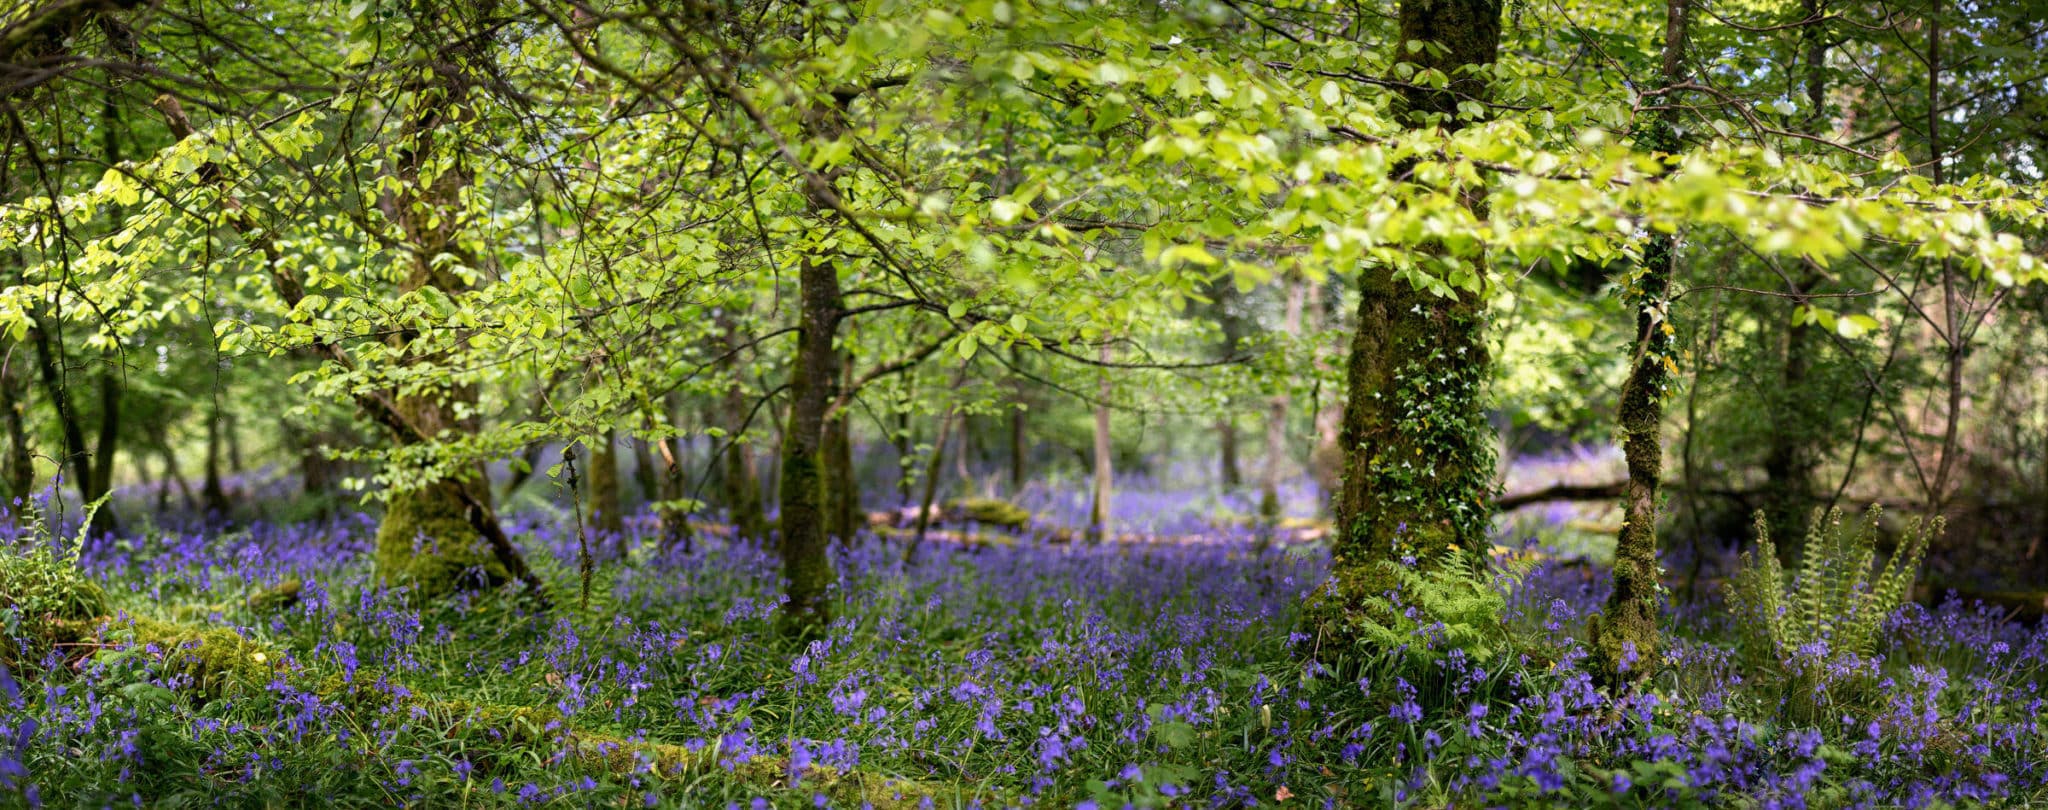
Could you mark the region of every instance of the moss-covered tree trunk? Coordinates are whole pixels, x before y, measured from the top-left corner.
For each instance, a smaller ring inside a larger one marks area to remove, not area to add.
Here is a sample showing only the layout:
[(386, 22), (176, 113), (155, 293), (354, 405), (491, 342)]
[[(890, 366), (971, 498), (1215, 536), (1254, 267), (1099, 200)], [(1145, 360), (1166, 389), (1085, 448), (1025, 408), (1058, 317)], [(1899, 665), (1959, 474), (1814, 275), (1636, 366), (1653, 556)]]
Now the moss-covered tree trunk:
[[(1343, 649), (1356, 644), (1358, 620), (1395, 586), (1394, 567), (1428, 566), (1455, 552), (1482, 556), (1489, 541), (1491, 491), (1495, 475), (1492, 431), (1483, 410), (1483, 386), (1492, 369), (1485, 339), (1482, 295), (1462, 289), (1451, 299), (1416, 289), (1387, 265), (1361, 271), (1359, 308), (1346, 373), (1346, 403), (1341, 433), (1344, 469), (1334, 526), (1333, 569), (1328, 582), (1312, 594), (1305, 617), (1315, 645)], [(1454, 130), (1467, 123), (1457, 105), (1489, 96), (1486, 80), (1470, 70), (1496, 61), (1503, 4), (1497, 0), (1402, 0), (1394, 60), (1443, 73), (1451, 82), (1440, 90), (1405, 84), (1397, 113), (1410, 128), (1440, 126)], [(1415, 258), (1428, 273), (1442, 273), (1441, 246), (1426, 243)], [(1404, 44), (1415, 40), (1440, 45), (1411, 52)]]
[[(403, 231), (410, 267), (399, 288), (406, 295), (430, 288), (440, 292), (457, 307), (471, 286), (462, 273), (480, 265), (460, 236), (465, 221), (460, 198), (471, 180), (460, 144), (443, 143), (443, 138), (470, 125), (467, 79), (458, 71), (437, 72), (432, 80), (417, 87), (394, 164), (398, 190), (387, 201), (386, 213)], [(494, 586), (524, 572), (508, 570), (508, 565), (524, 567), (487, 543), (486, 535), (502, 539), (482, 464), (440, 476), (392, 496), (377, 535), (375, 557), (380, 576), (389, 582), (412, 586), (420, 598), (435, 598), (466, 587)], [(477, 386), (450, 372), (422, 375), (436, 382), (401, 392), (390, 409), (415, 433), (411, 441), (428, 441), (477, 432), (479, 415)], [(449, 40), (471, 43), (462, 48), (490, 48), (490, 39), (473, 31), (459, 37), (449, 30)], [(424, 10), (420, 33), (443, 26), (468, 27)], [(405, 351), (399, 361), (411, 365), (432, 363), (430, 356)], [(402, 331), (390, 340), (404, 350), (413, 337)], [(477, 58), (477, 54), (453, 53), (451, 59)]]
[(826, 413), (831, 403), (838, 362), (833, 343), (843, 306), (836, 264), (824, 255), (806, 255), (800, 269), (801, 308), (797, 350), (789, 387), (791, 399), (780, 459), (780, 549), (787, 589), (781, 624), (786, 633), (802, 636), (822, 631), (831, 618), (828, 591), (835, 578), (828, 555), (824, 481)]
[[(1668, 323), (1669, 295), (1678, 247), (1676, 234), (1653, 231), (1645, 244), (1640, 272), (1629, 289), (1638, 314), (1631, 371), (1623, 386), (1618, 413), (1628, 476), (1624, 494), (1624, 523), (1617, 540), (1613, 570), (1613, 588), (1593, 637), (1597, 673), (1610, 684), (1633, 682), (1649, 674), (1656, 658), (1660, 581), (1658, 575), (1657, 502), (1662, 466), (1663, 404), (1672, 349), (1672, 331)], [(1663, 87), (1675, 87), (1684, 80), (1684, 54), (1691, 0), (1668, 0), (1662, 71)], [(1678, 146), (1671, 111), (1674, 99), (1663, 99), (1661, 109), (1650, 114), (1640, 147), (1657, 155), (1672, 155)]]

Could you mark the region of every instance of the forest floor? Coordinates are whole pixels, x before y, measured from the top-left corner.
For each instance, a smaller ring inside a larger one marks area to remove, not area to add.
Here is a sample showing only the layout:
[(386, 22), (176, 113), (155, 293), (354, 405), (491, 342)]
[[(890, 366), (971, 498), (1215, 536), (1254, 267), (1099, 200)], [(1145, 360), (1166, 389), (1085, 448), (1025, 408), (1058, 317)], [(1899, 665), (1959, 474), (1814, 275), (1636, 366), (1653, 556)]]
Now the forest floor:
[(1584, 665), (1585, 623), (1606, 596), (1604, 572), (1554, 552), (1502, 590), (1504, 645), (1450, 645), (1443, 622), (1417, 627), (1412, 651), (1364, 656), (1322, 649), (1294, 632), (1297, 608), (1327, 569), (1327, 550), (1313, 542), (1258, 549), (1238, 521), (1224, 521), (1208, 543), (937, 542), (906, 566), (900, 542), (872, 535), (837, 548), (838, 616), (825, 638), (796, 646), (775, 633), (779, 565), (759, 544), (705, 531), (692, 554), (662, 553), (637, 536), (599, 539), (588, 601), (581, 599), (575, 531), (538, 512), (508, 521), (558, 598), (539, 614), (511, 595), (478, 594), (428, 606), (377, 585), (368, 564), (372, 516), (221, 531), (161, 529), (145, 537), (85, 542), (72, 571), (105, 591), (105, 602), (51, 636), (9, 611), (10, 665), (0, 672), (0, 806), (651, 806), (712, 807), (1761, 806), (2019, 805), (2048, 797), (2048, 634), (1959, 604), (1906, 608), (1888, 622), (1876, 654), (1757, 663), (1715, 595), (1665, 609), (1671, 635), (1643, 689), (1617, 698), (1596, 688)]

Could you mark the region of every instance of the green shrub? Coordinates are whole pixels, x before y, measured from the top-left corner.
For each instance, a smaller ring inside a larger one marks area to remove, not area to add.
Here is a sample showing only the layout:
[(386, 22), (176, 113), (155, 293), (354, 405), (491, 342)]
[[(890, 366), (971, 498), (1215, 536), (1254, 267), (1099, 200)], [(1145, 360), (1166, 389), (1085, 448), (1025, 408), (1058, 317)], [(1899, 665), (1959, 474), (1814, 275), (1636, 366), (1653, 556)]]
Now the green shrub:
[(1872, 707), (1880, 698), (1875, 690), (1876, 672), (1870, 659), (1885, 622), (1906, 600), (1929, 541), (1942, 533), (1943, 519), (1916, 521), (1910, 526), (1881, 570), (1873, 570), (1882, 511), (1874, 505), (1859, 524), (1845, 525), (1840, 510), (1816, 510), (1800, 553), (1797, 570), (1787, 580), (1762, 512), (1756, 513), (1757, 549), (1745, 555), (1727, 593), (1741, 632), (1746, 662), (1780, 697), (1780, 708), (1796, 721), (1815, 721), (1837, 708)]
[(0, 548), (0, 624), (8, 639), (30, 645), (20, 650), (15, 642), (0, 644), (0, 662), (4, 662), (17, 652), (25, 653), (20, 663), (32, 661), (52, 644), (71, 642), (90, 629), (92, 621), (108, 613), (108, 598), (100, 586), (86, 577), (76, 564), (82, 537), (64, 554), (53, 550), (48, 531), (39, 524), (30, 533), (25, 548)]
[(1436, 566), (1419, 566), (1384, 563), (1398, 584), (1393, 595), (1375, 597), (1376, 604), (1357, 616), (1359, 638), (1368, 644), (1388, 650), (1406, 647), (1410, 657), (1425, 661), (1437, 659), (1455, 649), (1482, 663), (1516, 648), (1512, 632), (1503, 619), (1507, 609), (1506, 594), (1531, 565), (1525, 561), (1505, 560), (1502, 572), (1490, 572), (1482, 558), (1452, 546)]
[(1874, 505), (1854, 528), (1845, 525), (1840, 510), (1815, 511), (1793, 578), (1788, 583), (1762, 511), (1756, 514), (1757, 548), (1744, 556), (1729, 595), (1759, 646), (1781, 660), (1815, 644), (1824, 644), (1829, 656), (1871, 654), (1884, 621), (1906, 601), (1929, 540), (1943, 531), (1943, 518), (1913, 522), (1881, 571), (1872, 572), (1882, 510)]

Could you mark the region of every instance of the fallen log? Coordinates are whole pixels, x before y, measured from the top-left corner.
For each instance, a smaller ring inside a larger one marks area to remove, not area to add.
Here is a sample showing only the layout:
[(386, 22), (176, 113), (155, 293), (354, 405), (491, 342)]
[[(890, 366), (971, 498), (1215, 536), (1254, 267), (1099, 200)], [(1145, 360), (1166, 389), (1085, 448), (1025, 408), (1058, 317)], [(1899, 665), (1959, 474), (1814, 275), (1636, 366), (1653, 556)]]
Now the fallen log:
[(1527, 492), (1499, 496), (1495, 501), (1495, 510), (1504, 512), (1533, 504), (1556, 501), (1594, 501), (1619, 499), (1625, 490), (1626, 480), (1591, 484), (1557, 483), (1545, 488)]

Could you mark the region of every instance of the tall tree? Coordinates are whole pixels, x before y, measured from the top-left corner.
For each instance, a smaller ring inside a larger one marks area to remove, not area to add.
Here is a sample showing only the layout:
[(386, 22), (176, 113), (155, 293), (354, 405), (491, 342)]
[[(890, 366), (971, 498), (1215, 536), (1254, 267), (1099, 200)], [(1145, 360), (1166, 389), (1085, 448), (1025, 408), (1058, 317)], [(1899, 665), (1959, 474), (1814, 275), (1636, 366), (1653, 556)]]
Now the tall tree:
[[(1286, 431), (1290, 398), (1284, 387), (1269, 396), (1266, 417), (1264, 458), (1261, 473), (1261, 500), (1259, 506), (1262, 540), (1270, 539), (1277, 526), (1282, 511), (1279, 492), (1283, 467), (1287, 453)], [(1289, 277), (1286, 281), (1286, 300), (1283, 311), (1282, 333), (1290, 351), (1301, 331), (1307, 283), (1303, 279)]]
[[(1470, 278), (1446, 296), (1420, 288), (1389, 262), (1364, 268), (1359, 277), (1360, 300), (1349, 360), (1343, 430), (1344, 474), (1334, 525), (1333, 567), (1329, 582), (1312, 595), (1307, 617), (1323, 643), (1345, 644), (1355, 637), (1353, 615), (1395, 587), (1394, 565), (1432, 565), (1450, 554), (1483, 555), (1488, 543), (1490, 494), (1494, 478), (1493, 434), (1483, 408), (1482, 387), (1491, 374), (1483, 310), (1484, 265), (1477, 251), (1454, 256), (1439, 242), (1424, 242), (1413, 258), (1435, 276)], [(1488, 67), (1498, 58), (1503, 4), (1497, 0), (1402, 0), (1392, 58), (1402, 76), (1432, 70), (1449, 79), (1441, 88), (1401, 81), (1396, 113), (1404, 127), (1456, 130), (1470, 123), (1489, 95)], [(1483, 204), (1468, 194), (1462, 204), (1476, 209)]]
[[(1656, 658), (1661, 587), (1657, 554), (1658, 491), (1662, 473), (1662, 430), (1668, 371), (1674, 363), (1669, 297), (1680, 244), (1676, 231), (1652, 229), (1646, 240), (1638, 273), (1624, 284), (1637, 311), (1632, 368), (1622, 389), (1618, 416), (1628, 476), (1624, 494), (1624, 518), (1614, 557), (1613, 584), (1602, 620), (1594, 626), (1593, 646), (1599, 671), (1611, 683), (1633, 682), (1647, 676)], [(1660, 78), (1663, 92), (1647, 115), (1638, 145), (1663, 164), (1679, 151), (1673, 96), (1685, 81), (1685, 55), (1692, 0), (1667, 0)]]

